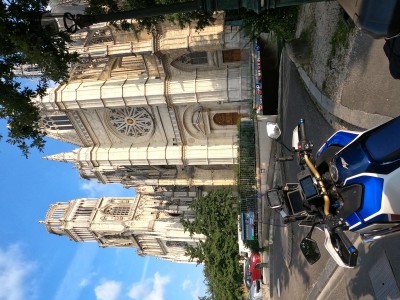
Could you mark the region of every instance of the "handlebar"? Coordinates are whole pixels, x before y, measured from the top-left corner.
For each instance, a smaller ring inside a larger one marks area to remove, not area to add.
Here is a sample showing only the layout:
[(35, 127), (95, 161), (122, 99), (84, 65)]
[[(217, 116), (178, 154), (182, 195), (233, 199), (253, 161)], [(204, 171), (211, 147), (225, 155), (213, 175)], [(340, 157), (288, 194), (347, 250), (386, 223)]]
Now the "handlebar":
[(292, 156), (287, 156), (285, 157), (280, 157), (275, 160), (277, 161), (291, 161), (295, 158)]
[(298, 135), (299, 141), (298, 146), (298, 150), (303, 151), (312, 151), (313, 147), (313, 144), (307, 139), (305, 127), (305, 121), (304, 119), (300, 119), (298, 123)]
[(325, 217), (327, 218), (325, 223), (329, 231), (330, 231), (336, 235), (340, 241), (340, 242), (344, 248), (343, 250), (342, 248), (342, 255), (343, 257), (344, 255), (348, 265), (352, 267), (356, 265), (357, 261), (358, 253), (358, 251), (345, 233), (344, 234), (343, 227), (346, 227), (345, 226), (342, 222), (337, 216), (329, 215)]
[(307, 215), (297, 215), (299, 216), (293, 215), (289, 215), (291, 216), (285, 216), (283, 220), (284, 224), (289, 224), (287, 223), (295, 222), (299, 220), (303, 220), (307, 218)]
[(305, 120), (300, 118), (297, 129), (298, 137), (299, 141), (298, 142), (298, 152), (300, 153), (299, 158), (299, 164), (303, 165), (305, 163), (317, 181), (318, 185), (321, 190), (321, 194), (323, 198), (324, 202), (324, 214), (329, 215), (330, 200), (325, 187), (322, 179), (318, 171), (315, 167), (313, 163), (312, 155), (313, 145), (306, 137), (305, 124)]
[(333, 232), (336, 234), (340, 241), (343, 247), (342, 246), (341, 256), (342, 260), (350, 267), (354, 267), (357, 265), (358, 251), (343, 231), (344, 230), (340, 227), (336, 227)]
[(349, 239), (347, 235), (344, 232), (341, 227), (337, 227), (339, 228), (335, 228), (334, 233), (336, 233), (346, 248), (351, 253), (358, 252), (354, 245), (352, 243)]
[(300, 119), (298, 124), (298, 128), (299, 140), (300, 143), (305, 142), (307, 141), (305, 129), (305, 121), (304, 119)]

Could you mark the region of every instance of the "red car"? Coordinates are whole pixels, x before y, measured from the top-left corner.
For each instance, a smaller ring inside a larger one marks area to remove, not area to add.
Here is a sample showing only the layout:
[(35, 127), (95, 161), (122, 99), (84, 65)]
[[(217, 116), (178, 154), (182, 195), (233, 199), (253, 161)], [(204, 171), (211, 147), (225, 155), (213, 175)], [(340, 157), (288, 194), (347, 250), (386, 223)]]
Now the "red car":
[(252, 253), (250, 257), (246, 259), (244, 269), (244, 281), (248, 290), (250, 290), (251, 286), (255, 280), (261, 280), (262, 278), (262, 267), (265, 265), (261, 263), (261, 258), (259, 253)]

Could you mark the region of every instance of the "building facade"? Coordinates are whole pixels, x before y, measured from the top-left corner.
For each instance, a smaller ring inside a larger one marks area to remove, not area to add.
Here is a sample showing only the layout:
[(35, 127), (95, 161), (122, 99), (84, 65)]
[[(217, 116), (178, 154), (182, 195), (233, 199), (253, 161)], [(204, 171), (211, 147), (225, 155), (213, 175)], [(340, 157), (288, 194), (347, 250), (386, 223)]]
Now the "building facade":
[[(119, 183), (128, 188), (134, 188), (138, 194), (137, 198), (128, 200), (132, 206), (143, 204), (153, 216), (165, 214), (164, 205), (147, 206), (147, 202), (158, 201), (173, 203), (174, 193), (187, 193), (186, 199), (194, 199), (211, 189), (235, 184), (234, 169), (238, 161), (237, 124), (242, 117), (248, 117), (253, 98), (251, 68), (252, 49), (250, 41), (243, 37), (238, 27), (225, 24), (223, 13), (216, 15), (215, 24), (198, 32), (192, 25), (182, 29), (177, 25), (167, 23), (158, 25), (150, 32), (133, 30), (123, 31), (106, 24), (97, 24), (74, 34), (71, 50), (80, 53), (80, 63), (72, 65), (68, 83), (53, 88), (45, 98), (37, 99), (42, 115), (43, 127), (48, 136), (78, 146), (74, 151), (47, 156), (51, 160), (73, 163), (83, 178), (106, 183)], [(96, 213), (91, 216), (90, 226), (85, 227), (103, 247), (120, 243), (115, 237), (115, 243), (103, 238), (105, 231), (98, 235), (102, 212), (100, 207), (106, 207), (111, 199), (102, 198), (94, 204), (93, 200), (75, 200), (68, 204), (57, 204), (51, 207), (45, 222), (49, 232), (60, 233), (50, 225), (53, 219), (51, 211), (56, 211), (58, 207), (78, 207), (82, 201), (96, 207)], [(164, 252), (167, 240), (170, 244), (183, 245), (183, 229), (179, 223), (181, 233), (171, 230), (178, 238), (160, 236), (160, 240), (150, 242), (159, 245), (158, 251), (141, 244), (141, 239), (129, 238), (130, 245), (139, 249), (139, 254), (154, 255), (174, 260)], [(128, 226), (128, 231), (116, 231), (104, 223), (110, 235), (130, 236), (126, 232), (137, 230), (134, 220), (131, 228), (125, 220), (115, 227)], [(167, 231), (172, 220), (164, 221), (154, 218), (158, 231), (164, 224)], [(150, 239), (157, 238), (147, 218), (143, 230), (147, 228)], [(63, 232), (74, 240), (81, 240), (69, 232)]]
[(125, 247), (137, 249), (137, 254), (141, 256), (154, 256), (176, 262), (188, 262), (189, 258), (185, 256), (185, 249), (187, 245), (196, 246), (198, 242), (204, 238), (202, 235), (190, 235), (182, 229), (179, 219), (183, 217), (191, 219), (193, 215), (188, 206), (192, 200), (197, 196), (195, 190), (187, 192), (174, 192), (168, 200), (163, 197), (144, 195), (140, 194), (134, 198), (124, 197), (106, 197), (99, 199), (93, 199), (83, 198), (64, 203), (59, 202), (50, 206), (45, 219), (44, 223), (49, 233), (68, 237), (71, 241), (82, 242), (97, 242), (100, 247)]

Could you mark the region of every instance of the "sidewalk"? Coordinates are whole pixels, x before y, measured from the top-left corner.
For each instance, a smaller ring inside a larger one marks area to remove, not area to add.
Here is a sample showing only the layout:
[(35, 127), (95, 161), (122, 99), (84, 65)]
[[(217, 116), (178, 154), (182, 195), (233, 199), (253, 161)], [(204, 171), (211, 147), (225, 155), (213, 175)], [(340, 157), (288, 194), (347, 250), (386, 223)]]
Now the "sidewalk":
[[(277, 99), (277, 107), (278, 115), (268, 116), (258, 116), (256, 124), (257, 124), (257, 156), (259, 157), (257, 174), (260, 174), (261, 169), (266, 168), (267, 172), (260, 176), (259, 181), (260, 192), (262, 195), (258, 202), (258, 211), (262, 213), (259, 216), (259, 240), (260, 246), (268, 249), (262, 253), (262, 261), (268, 263), (268, 267), (263, 269), (263, 283), (262, 287), (264, 299), (269, 299), (272, 292), (270, 288), (271, 282), (271, 271), (273, 268), (273, 263), (270, 259), (272, 256), (273, 247), (274, 221), (271, 214), (271, 210), (266, 204), (265, 192), (276, 185), (277, 183), (282, 181), (280, 167), (281, 165), (276, 163), (275, 158), (276, 153), (280, 152), (280, 146), (267, 136), (266, 127), (266, 122), (279, 122), (280, 112), (281, 85), (282, 81), (281, 76), (282, 72), (281, 69), (282, 67), (279, 63), (279, 73)], [(278, 62), (281, 56), (276, 53)], [(286, 249), (291, 249), (291, 245), (287, 245)], [(269, 151), (261, 151), (264, 149), (269, 149)], [(292, 255), (287, 255), (288, 259)]]
[[(393, 79), (390, 74), (388, 61), (383, 50), (384, 40), (375, 40), (355, 28), (348, 36), (348, 46), (333, 54), (331, 41), (335, 33), (336, 27), (341, 17), (339, 6), (336, 2), (320, 2), (302, 6), (299, 19), (297, 37), (302, 36), (302, 31), (310, 35), (311, 41), (310, 57), (302, 57), (290, 46), (283, 49), (296, 66), (301, 77), (311, 97), (324, 116), (335, 129), (347, 128), (353, 130), (367, 129), (383, 123), (400, 114), (400, 80)], [(307, 299), (372, 299), (372, 295), (391, 296), (397, 297), (396, 276), (400, 281), (400, 268), (399, 259), (391, 247), (379, 244), (368, 248), (361, 244), (354, 234), (353, 239), (360, 247), (360, 259), (364, 260), (361, 268), (356, 268), (346, 272), (339, 268), (333, 260), (329, 260), (318, 280), (309, 294)], [(261, 240), (264, 246), (270, 245), (273, 235), (273, 228), (266, 205), (261, 205), (263, 219)], [(269, 181), (263, 189), (271, 185), (274, 177), (279, 170), (275, 170), (274, 165), (270, 162)], [(269, 272), (273, 267), (273, 261), (270, 261), (270, 268), (264, 270), (264, 277), (268, 287), (270, 277)], [(390, 287), (392, 294), (385, 291), (379, 286), (372, 286), (377, 282)], [(374, 283), (366, 288), (359, 285), (357, 280), (367, 281)], [(274, 248), (271, 244), (268, 254), (264, 255), (265, 262), (271, 255)], [(388, 267), (384, 270), (379, 269), (377, 262)], [(368, 262), (364, 258), (369, 250)], [(334, 293), (340, 289), (341, 293)], [(264, 134), (259, 132), (260, 137)], [(396, 240), (395, 244), (400, 246)], [(393, 266), (396, 261), (398, 265)]]
[[(400, 114), (400, 103), (399, 99), (400, 81), (392, 78), (389, 71), (389, 62), (383, 50), (384, 40), (376, 40), (355, 28), (349, 31), (347, 47), (339, 48), (333, 40), (336, 34), (337, 25), (342, 22), (342, 13), (339, 5), (335, 2), (322, 2), (302, 5), (301, 9), (296, 36), (303, 39), (306, 47), (311, 47), (308, 51), (309, 58), (300, 57), (289, 47), (288, 55), (296, 65), (303, 80), (312, 97), (330, 123), (338, 123), (354, 129), (367, 129), (383, 123)], [(309, 39), (303, 38), (306, 33)]]
[[(384, 40), (375, 40), (356, 29), (349, 36), (349, 47), (341, 57), (342, 61), (332, 63), (333, 58), (320, 58), (317, 54), (309, 61), (296, 57), (297, 53), (289, 46), (284, 50), (294, 63), (311, 97), (326, 119), (338, 129), (343, 127), (351, 129), (367, 129), (383, 123), (400, 114), (400, 81), (392, 78), (389, 72), (389, 64), (383, 50)], [(363, 245), (357, 235), (353, 235), (352, 239), (360, 249), (360, 259), (364, 263), (359, 267), (345, 271), (337, 266), (333, 259), (329, 260), (318, 280), (306, 299), (371, 299), (375, 296), (379, 299), (400, 299), (400, 294), (396, 278), (400, 281), (400, 271), (396, 266), (400, 259), (393, 247), (384, 242), (371, 245)], [(323, 28), (323, 25), (332, 26), (332, 13), (335, 9), (335, 3), (317, 3), (303, 6), (300, 18), (309, 18), (313, 16), (315, 23), (312, 43), (313, 47), (311, 55), (322, 52), (326, 54), (331, 52), (331, 46), (329, 42), (335, 31), (331, 29)], [(373, 283), (367, 288), (356, 283), (361, 281)], [(328, 81), (336, 88), (335, 92), (325, 86)], [(396, 239), (392, 239), (389, 244), (393, 243)], [(335, 72), (342, 74), (333, 74)]]
[[(348, 36), (348, 48), (342, 49), (333, 55), (331, 41), (335, 33), (335, 27), (341, 19), (341, 12), (336, 2), (321, 2), (301, 6), (297, 37), (307, 30), (311, 37), (311, 47), (308, 59), (300, 56), (290, 46), (284, 49), (284, 55), (288, 55), (294, 63), (311, 97), (324, 116), (335, 129), (363, 130), (376, 126), (385, 122), (400, 114), (400, 80), (393, 79), (390, 74), (388, 61), (383, 50), (384, 40), (375, 40), (357, 29), (353, 29)], [(398, 293), (395, 277), (400, 278), (400, 268), (391, 266), (391, 261), (400, 261), (400, 256), (383, 244), (374, 245), (368, 256), (369, 263), (364, 262), (362, 269), (356, 268), (344, 273), (331, 258), (306, 299), (348, 299), (354, 298), (372, 299), (372, 295), (376, 295), (400, 297)], [(269, 245), (272, 241), (273, 231), (272, 220), (263, 218), (270, 224), (263, 224), (265, 239), (263, 245)], [(361, 278), (374, 283), (366, 290), (359, 286), (348, 286), (354, 278)], [(267, 286), (263, 288), (269, 292), (269, 272), (273, 265), (271, 260), (269, 269), (264, 269), (264, 276)], [(372, 286), (377, 282), (390, 287), (390, 291), (385, 291), (379, 286)], [(265, 262), (270, 257), (274, 247), (269, 247), (269, 253), (264, 255)], [(364, 258), (367, 251), (365, 246), (361, 245), (362, 250), (360, 257)], [(275, 170), (274, 165), (270, 163), (275, 179), (279, 170)], [(388, 267), (384, 270), (380, 269), (378, 265), (384, 263)], [(262, 207), (263, 213), (267, 216), (267, 208)], [(355, 234), (352, 239), (360, 246)], [(263, 299), (270, 299), (268, 295)], [(289, 244), (286, 251), (290, 249)], [(290, 265), (290, 261), (285, 262)]]
[[(389, 121), (393, 117), (382, 115), (377, 113), (373, 114), (362, 110), (362, 106), (357, 109), (351, 109), (337, 102), (333, 101), (323, 94), (313, 82), (301, 65), (297, 63), (290, 51), (286, 48), (288, 55), (295, 64), (302, 79), (310, 95), (314, 101), (324, 113), (324, 117), (332, 124), (336, 122), (343, 124), (349, 124), (360, 130), (374, 127)], [(397, 100), (395, 106), (399, 103)], [(353, 94), (355, 89), (353, 87)], [(383, 98), (385, 95), (381, 94)], [(346, 88), (345, 92), (347, 92)]]

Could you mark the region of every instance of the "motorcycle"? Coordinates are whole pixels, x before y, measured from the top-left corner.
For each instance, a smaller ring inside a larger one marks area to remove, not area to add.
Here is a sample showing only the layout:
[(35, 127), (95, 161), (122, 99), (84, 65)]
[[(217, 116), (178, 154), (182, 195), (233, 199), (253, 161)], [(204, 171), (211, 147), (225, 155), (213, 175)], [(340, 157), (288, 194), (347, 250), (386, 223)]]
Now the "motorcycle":
[[(400, 116), (365, 132), (339, 131), (333, 134), (322, 146), (317, 152), (314, 159), (313, 152), (314, 145), (307, 139), (304, 119), (300, 120), (292, 135), (292, 150), (282, 143), (284, 147), (290, 150), (291, 155), (277, 158), (278, 162), (292, 160), (296, 157), (301, 170), (297, 175), (298, 183), (287, 183), (267, 191), (266, 199), (270, 208), (277, 210), (283, 218), (284, 223), (300, 221), (298, 225), (311, 227), (310, 233), (300, 242), (300, 248), (307, 261), (312, 264), (319, 260), (320, 252), (316, 241), (312, 239), (313, 228), (317, 228), (325, 233), (324, 247), (340, 267), (354, 268), (357, 264), (358, 251), (344, 232), (348, 231), (359, 233), (363, 242), (369, 243), (388, 236), (400, 233)], [(281, 134), (279, 126), (275, 123), (267, 123), (267, 130), (268, 136), (280, 142), (279, 138)]]

